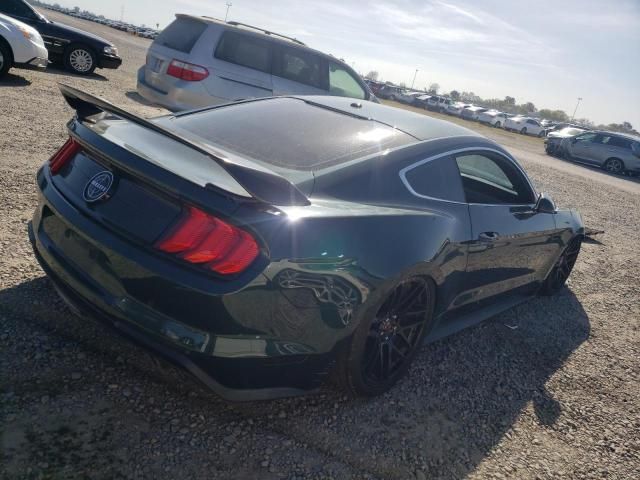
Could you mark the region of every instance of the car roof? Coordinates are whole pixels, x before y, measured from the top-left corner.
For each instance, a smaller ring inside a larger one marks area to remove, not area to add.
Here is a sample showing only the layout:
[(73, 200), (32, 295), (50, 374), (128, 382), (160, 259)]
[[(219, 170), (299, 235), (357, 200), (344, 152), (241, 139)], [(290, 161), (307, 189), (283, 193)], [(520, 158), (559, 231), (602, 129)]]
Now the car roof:
[(339, 111), (348, 115), (357, 115), (393, 127), (406, 133), (421, 141), (430, 140), (438, 138), (461, 136), (483, 136), (478, 133), (453, 123), (422, 114), (390, 106), (366, 101), (355, 101), (351, 98), (331, 96), (294, 96), (298, 98)]
[(640, 140), (640, 136), (636, 136), (632, 134), (630, 134), (619, 132), (615, 132), (603, 130), (599, 130), (595, 131), (591, 131), (594, 133), (603, 134), (614, 136), (622, 137), (632, 141), (639, 142)]

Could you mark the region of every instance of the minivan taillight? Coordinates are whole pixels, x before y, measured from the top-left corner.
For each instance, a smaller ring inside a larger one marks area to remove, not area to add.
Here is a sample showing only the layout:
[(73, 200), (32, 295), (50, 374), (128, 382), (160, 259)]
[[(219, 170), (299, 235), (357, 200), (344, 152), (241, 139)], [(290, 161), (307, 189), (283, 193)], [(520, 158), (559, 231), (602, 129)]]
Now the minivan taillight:
[(176, 225), (156, 243), (156, 248), (166, 253), (172, 254), (185, 261), (193, 264), (197, 264), (221, 274), (234, 274), (244, 271), (258, 256), (259, 248), (254, 238), (247, 232), (225, 222), (194, 207), (189, 206)]
[(167, 74), (174, 77), (187, 81), (201, 81), (209, 76), (209, 72), (205, 67), (173, 59), (170, 63), (167, 69)]
[(56, 175), (81, 149), (81, 145), (72, 138), (69, 138), (61, 148), (50, 158), (49, 163), (50, 171), (52, 175)]

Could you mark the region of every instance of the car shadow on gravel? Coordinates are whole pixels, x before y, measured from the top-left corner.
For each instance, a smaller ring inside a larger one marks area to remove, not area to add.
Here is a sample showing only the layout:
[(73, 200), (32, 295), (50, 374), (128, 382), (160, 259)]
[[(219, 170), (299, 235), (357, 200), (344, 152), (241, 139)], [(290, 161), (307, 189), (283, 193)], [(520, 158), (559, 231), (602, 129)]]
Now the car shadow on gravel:
[(82, 75), (71, 72), (67, 70), (62, 66), (54, 64), (50, 64), (45, 71), (47, 74), (56, 75), (81, 79), (95, 80), (100, 81), (108, 81), (108, 78), (100, 74), (94, 72), (94, 73), (87, 75)]
[(31, 85), (32, 82), (21, 76), (12, 73), (8, 73), (7, 75), (0, 80), (0, 87), (22, 87)]
[(129, 91), (125, 93), (125, 96), (130, 99), (145, 106), (158, 106), (148, 101), (135, 91)]
[[(17, 412), (10, 431), (24, 440), (14, 442), (12, 469), (28, 463), (49, 447), (57, 452), (51, 473), (73, 465), (78, 471), (87, 468), (86, 461), (69, 455), (49, 441), (32, 442), (19, 427), (33, 416), (58, 427), (70, 424), (55, 408), (66, 398), (83, 398), (83, 392), (103, 392), (98, 396), (88, 393), (75, 412), (72, 407), (65, 415), (85, 419), (86, 411), (94, 411), (106, 402), (101, 414), (117, 419), (127, 415), (127, 429), (137, 433), (141, 425), (164, 425), (172, 418), (147, 403), (149, 398), (162, 398), (163, 404), (179, 405), (179, 413), (187, 418), (206, 416), (209, 420), (201, 426), (212, 443), (220, 446), (221, 457), (204, 456), (200, 458), (241, 474), (260, 471), (260, 459), (251, 461), (252, 452), (273, 449), (269, 462), (285, 470), (291, 461), (321, 469), (324, 463), (347, 465), (361, 476), (341, 475), (337, 478), (361, 478), (364, 473), (376, 478), (413, 479), (419, 469), (428, 478), (460, 479), (470, 474), (512, 433), (514, 425), (527, 410), (538, 425), (554, 430), (565, 407), (546, 385), (577, 348), (589, 338), (590, 322), (577, 297), (567, 287), (558, 296), (533, 299), (480, 325), (423, 347), (407, 377), (385, 395), (371, 399), (351, 399), (328, 387), (314, 395), (263, 402), (230, 404), (186, 378), (174, 368), (161, 366), (150, 355), (124, 341), (99, 324), (71, 314), (44, 276), (0, 291), (0, 316), (6, 321), (22, 325), (21, 342), (3, 339), (7, 343), (0, 351), (0, 364), (25, 365), (33, 361), (33, 351), (41, 351), (45, 368), (7, 369), (0, 391), (11, 392), (11, 401), (0, 408), (1, 417), (5, 408)], [(86, 457), (110, 455), (133, 463), (126, 452), (137, 452), (138, 444), (127, 445), (127, 435), (116, 429), (123, 438), (106, 439), (87, 447)], [(249, 434), (243, 441), (228, 434), (240, 424)], [(92, 431), (72, 422), (73, 436), (93, 435)], [(30, 432), (31, 438), (55, 438), (46, 428)], [(274, 442), (293, 445), (281, 450), (273, 446)], [(198, 427), (190, 426), (188, 432), (203, 436)], [(56, 433), (61, 446), (69, 435)], [(80, 352), (66, 360), (65, 351)], [(83, 379), (74, 382), (73, 371)], [(190, 469), (206, 468), (192, 463)], [(81, 365), (74, 359), (82, 355)]]

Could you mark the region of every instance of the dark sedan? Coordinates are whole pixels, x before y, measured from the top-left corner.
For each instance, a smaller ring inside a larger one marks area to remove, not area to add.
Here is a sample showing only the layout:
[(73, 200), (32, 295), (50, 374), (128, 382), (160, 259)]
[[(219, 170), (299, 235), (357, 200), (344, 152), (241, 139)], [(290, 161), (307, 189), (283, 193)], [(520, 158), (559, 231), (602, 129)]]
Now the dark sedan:
[(23, 0), (0, 0), (0, 13), (13, 17), (35, 28), (43, 38), (51, 61), (58, 62), (74, 73), (85, 75), (93, 73), (96, 68), (103, 68), (116, 69), (122, 64), (122, 60), (118, 55), (117, 49), (111, 42), (90, 33), (62, 24), (50, 21)]
[(247, 400), (299, 394), (316, 388), (331, 374), (351, 394), (369, 396), (387, 391), (403, 375), (422, 344), (474, 324), (539, 294), (553, 294), (562, 288), (576, 260), (585, 230), (578, 212), (557, 209), (550, 199), (536, 192), (519, 163), (499, 145), (463, 127), (391, 107), (339, 97), (282, 97), (251, 100), (147, 120), (70, 87), (62, 87), (63, 95), (78, 114), (68, 123), (69, 140), (37, 173), (40, 200), (29, 229), (37, 258), (65, 300), (78, 311), (101, 320), (140, 344), (181, 365), (225, 398)]

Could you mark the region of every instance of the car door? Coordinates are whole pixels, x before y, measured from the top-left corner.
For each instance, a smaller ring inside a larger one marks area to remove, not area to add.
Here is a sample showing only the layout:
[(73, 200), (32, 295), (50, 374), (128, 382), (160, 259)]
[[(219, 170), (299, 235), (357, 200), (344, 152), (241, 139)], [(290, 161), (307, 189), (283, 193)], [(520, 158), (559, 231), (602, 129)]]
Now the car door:
[(593, 132), (589, 132), (578, 136), (570, 140), (567, 147), (570, 154), (577, 159), (591, 163), (598, 163), (594, 158), (595, 157), (594, 146), (598, 139), (598, 134)]
[(472, 229), (469, 245), (467, 267), (467, 302), (488, 302), (519, 293), (529, 293), (545, 276), (559, 252), (560, 242), (554, 241), (556, 229), (554, 214), (537, 212), (535, 208), (536, 195), (526, 175), (514, 161), (499, 151), (488, 149), (460, 151), (455, 156), (470, 214)]
[(327, 95), (329, 78), (327, 61), (322, 56), (308, 50), (286, 45), (274, 44), (274, 57), (272, 81), (274, 95), (300, 94), (305, 95)]

